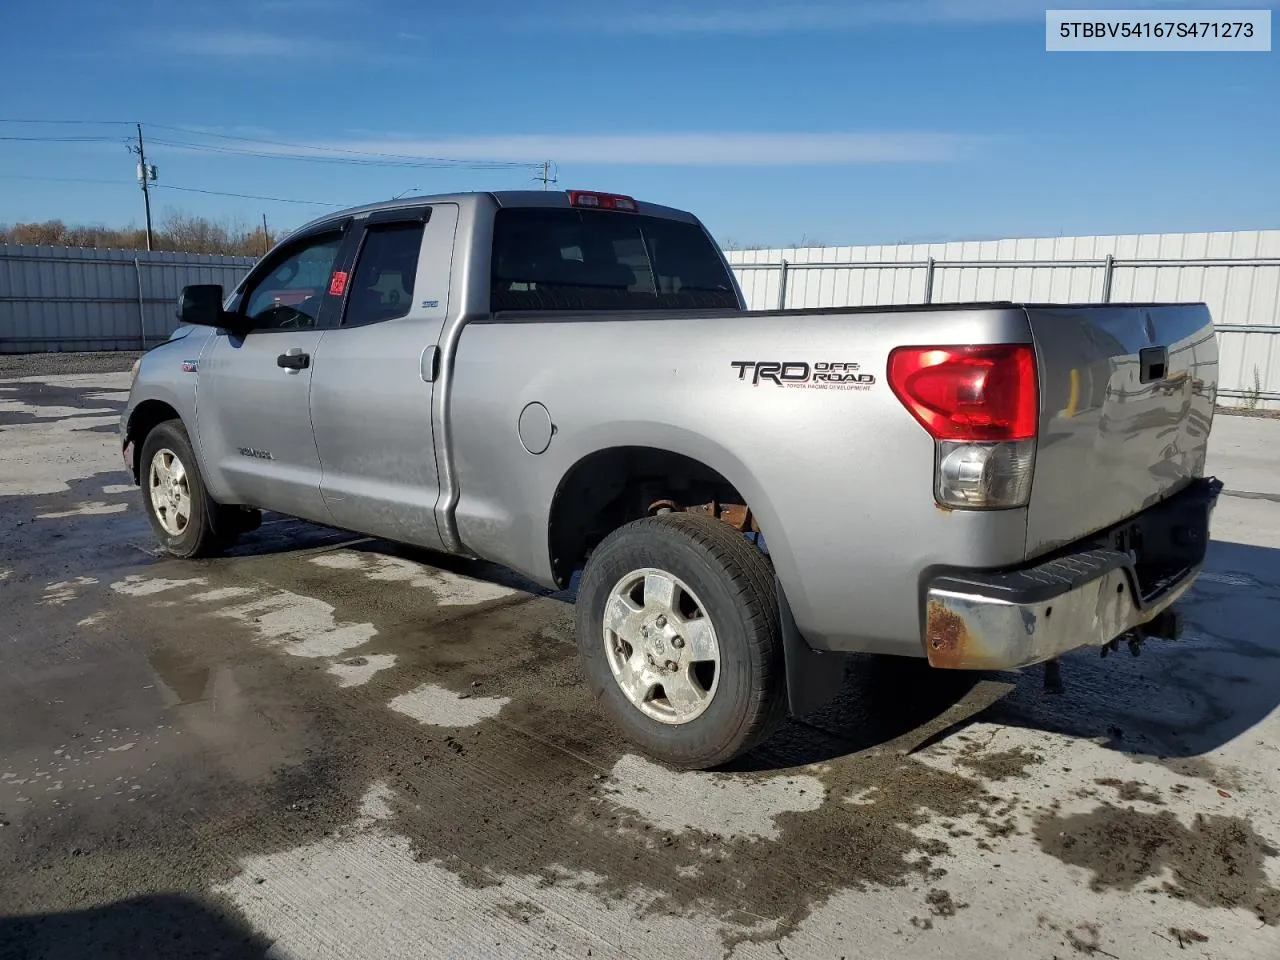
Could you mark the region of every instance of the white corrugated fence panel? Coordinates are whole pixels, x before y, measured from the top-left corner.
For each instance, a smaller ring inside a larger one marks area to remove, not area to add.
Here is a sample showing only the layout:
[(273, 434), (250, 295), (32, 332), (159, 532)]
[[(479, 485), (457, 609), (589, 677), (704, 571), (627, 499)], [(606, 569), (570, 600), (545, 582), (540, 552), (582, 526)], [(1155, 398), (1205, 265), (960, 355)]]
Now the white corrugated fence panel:
[(254, 258), (180, 253), (9, 245), (0, 245), (0, 353), (91, 350), (135, 350), (166, 338), (176, 326), (175, 307), (181, 287), (190, 283), (218, 283), (232, 287), (254, 262)]

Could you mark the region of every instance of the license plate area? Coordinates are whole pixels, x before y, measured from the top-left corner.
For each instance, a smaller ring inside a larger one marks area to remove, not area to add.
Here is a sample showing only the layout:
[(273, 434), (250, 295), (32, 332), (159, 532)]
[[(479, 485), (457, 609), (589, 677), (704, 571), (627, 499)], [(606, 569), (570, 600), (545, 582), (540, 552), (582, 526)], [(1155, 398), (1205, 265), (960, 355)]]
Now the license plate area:
[(1131, 559), (1135, 588), (1143, 605), (1153, 602), (1205, 560), (1210, 533), (1210, 515), (1223, 484), (1215, 478), (1201, 478), (1167, 500), (1150, 508), (1111, 529), (1098, 540), (1098, 545), (1127, 554)]

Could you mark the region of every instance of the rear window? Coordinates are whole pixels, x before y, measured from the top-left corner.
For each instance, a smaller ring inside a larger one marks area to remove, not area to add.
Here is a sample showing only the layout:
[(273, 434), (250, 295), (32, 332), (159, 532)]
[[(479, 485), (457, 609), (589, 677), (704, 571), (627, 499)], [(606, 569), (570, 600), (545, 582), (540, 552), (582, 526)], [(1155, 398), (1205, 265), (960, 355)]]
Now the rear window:
[(709, 236), (696, 224), (620, 212), (567, 209), (513, 208), (496, 213), (491, 286), (492, 311), (545, 311), (740, 308), (732, 279)]

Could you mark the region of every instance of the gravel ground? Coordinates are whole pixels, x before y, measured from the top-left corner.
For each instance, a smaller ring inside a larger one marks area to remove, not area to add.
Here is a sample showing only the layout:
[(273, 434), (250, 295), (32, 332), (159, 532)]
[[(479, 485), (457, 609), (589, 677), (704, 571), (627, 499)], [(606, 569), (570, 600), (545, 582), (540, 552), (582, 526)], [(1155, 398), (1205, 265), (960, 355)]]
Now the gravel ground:
[(32, 354), (0, 354), (0, 378), (20, 377), (42, 375), (65, 375), (128, 372), (136, 359), (141, 356), (141, 351), (116, 352), (102, 351), (98, 352), (67, 352)]

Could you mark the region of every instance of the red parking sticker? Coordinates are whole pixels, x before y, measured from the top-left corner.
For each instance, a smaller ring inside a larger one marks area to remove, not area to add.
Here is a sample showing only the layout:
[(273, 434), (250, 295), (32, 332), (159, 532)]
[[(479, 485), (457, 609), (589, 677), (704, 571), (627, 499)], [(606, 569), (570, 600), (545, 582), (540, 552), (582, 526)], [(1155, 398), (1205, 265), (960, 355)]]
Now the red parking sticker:
[(339, 296), (343, 294), (348, 280), (348, 273), (343, 271), (335, 271), (332, 275), (329, 290), (329, 295)]

